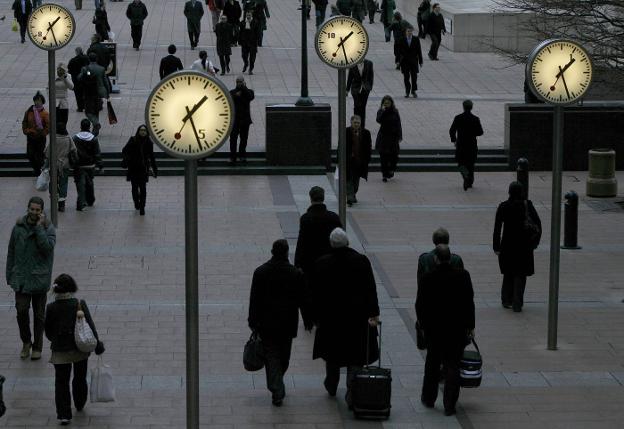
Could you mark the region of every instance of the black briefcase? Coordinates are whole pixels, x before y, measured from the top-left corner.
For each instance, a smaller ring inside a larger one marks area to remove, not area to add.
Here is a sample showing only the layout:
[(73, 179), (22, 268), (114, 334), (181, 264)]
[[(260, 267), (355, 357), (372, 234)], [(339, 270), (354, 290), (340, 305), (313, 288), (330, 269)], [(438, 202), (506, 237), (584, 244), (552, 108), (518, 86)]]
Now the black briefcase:
[[(352, 381), (351, 392), (352, 409), (356, 418), (379, 419), (386, 419), (390, 416), (391, 402), (391, 369), (381, 368), (381, 322), (379, 322), (379, 353), (380, 357), (378, 366), (365, 366), (361, 369), (357, 370)], [(367, 353), (369, 339), (367, 335)]]

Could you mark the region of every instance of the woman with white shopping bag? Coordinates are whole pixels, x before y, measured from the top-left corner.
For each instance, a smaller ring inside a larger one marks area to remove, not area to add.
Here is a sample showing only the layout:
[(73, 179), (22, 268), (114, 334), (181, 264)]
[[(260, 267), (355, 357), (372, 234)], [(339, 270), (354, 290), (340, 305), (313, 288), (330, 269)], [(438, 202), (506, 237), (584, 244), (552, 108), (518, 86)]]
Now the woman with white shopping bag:
[[(85, 301), (76, 299), (74, 295), (78, 289), (75, 281), (69, 274), (61, 274), (55, 280), (53, 285), (54, 301), (46, 306), (45, 331), (46, 336), (51, 342), (51, 348), (52, 352), (50, 362), (55, 366), (55, 400), (58, 420), (62, 426), (70, 423), (72, 418), (71, 400), (72, 396), (76, 410), (81, 411), (86, 404), (88, 391), (87, 382), (87, 365), (90, 351), (94, 351), (99, 356), (105, 351), (103, 343), (99, 339), (96, 328)], [(70, 378), (73, 365), (73, 373), (72, 388), (70, 394)]]

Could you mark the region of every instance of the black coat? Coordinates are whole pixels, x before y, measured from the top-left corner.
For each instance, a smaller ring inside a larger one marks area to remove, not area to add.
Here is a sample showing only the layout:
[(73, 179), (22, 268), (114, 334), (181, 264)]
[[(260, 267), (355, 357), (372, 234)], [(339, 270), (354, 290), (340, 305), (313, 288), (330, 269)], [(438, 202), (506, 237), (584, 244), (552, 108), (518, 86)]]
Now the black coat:
[(84, 54), (80, 54), (70, 59), (67, 66), (68, 72), (72, 78), (74, 85), (77, 83), (77, 79), (83, 67), (87, 66), (89, 63), (88, 56)]
[(109, 49), (104, 45), (100, 41), (95, 43), (91, 44), (87, 52), (87, 55), (92, 52), (96, 54), (97, 59), (96, 62), (106, 70), (111, 60), (110, 53)]
[(215, 27), (215, 32), (217, 41), (216, 48), (218, 55), (231, 55), (232, 53), (231, 47), (233, 40), (233, 29), (232, 25), (226, 22), (219, 22)]
[(33, 8), (32, 4), (30, 0), (25, 0), (25, 13), (22, 12), (21, 4), (21, 0), (15, 0), (12, 6), (12, 10), (14, 11), (14, 18), (18, 20), (18, 22), (22, 22), (22, 19), (29, 17), (32, 12)]
[(250, 24), (250, 28), (246, 28), (245, 21), (241, 21), (239, 28), (239, 44), (243, 47), (247, 48), (251, 51), (257, 51), (259, 38), (261, 32), (261, 28), (260, 24), (257, 20), (253, 19)]
[(312, 204), (308, 209), (306, 213), (301, 216), (297, 243), (294, 262), (296, 266), (302, 269), (306, 274), (311, 274), (314, 262), (320, 257), (330, 252), (331, 248), (329, 240), (329, 235), (335, 228), (342, 227), (340, 219), (336, 213), (327, 210), (326, 204)]
[(462, 347), (466, 344), (467, 332), (475, 328), (475, 311), (473, 297), (473, 290), (470, 275), (466, 270), (453, 268), (450, 264), (441, 264), (432, 271), (424, 276), (418, 290), (416, 305), (417, 319), (424, 330), (428, 345), (432, 344), (443, 348), (454, 347)]
[(401, 120), (398, 111), (394, 108), (384, 109), (380, 108), (377, 113), (376, 121), (381, 125), (376, 138), (375, 148), (379, 153), (395, 154), (399, 154), (399, 143), (402, 138), (402, 131)]
[(228, 0), (225, 4), (223, 9), (223, 13), (227, 18), (227, 22), (232, 25), (237, 25), (241, 17), (242, 13), (240, 3), (236, 0), (234, 0), (231, 4)]
[(234, 122), (236, 124), (251, 124), (252, 122), (250, 112), (250, 103), (255, 98), (254, 91), (246, 87), (238, 88), (235, 88), (229, 91), (233, 100), (235, 109)]
[(400, 64), (403, 71), (415, 68), (417, 73), (419, 69), (419, 65), (423, 65), (423, 58), (421, 46), (418, 35), (413, 35), (411, 39), (411, 44), (408, 45), (407, 41), (407, 37), (403, 37), (398, 44), (398, 49), (400, 60)]
[(362, 75), (359, 71), (358, 66), (354, 66), (349, 69), (347, 81), (346, 91), (351, 91), (354, 97), (362, 91), (370, 93), (373, 87), (374, 81), (373, 63), (369, 60), (364, 60)]
[(346, 134), (347, 171), (349, 175), (352, 168), (355, 168), (359, 177), (367, 179), (368, 173), (368, 168), (371, 157), (372, 147), (372, 141), (370, 132), (365, 129), (360, 129), (360, 136), (359, 155), (357, 159), (352, 156), (353, 146), (353, 132), (352, 127), (347, 127)]
[[(314, 266), (311, 284), (315, 319), (317, 326), (312, 359), (321, 358), (342, 366), (370, 364), (378, 359), (377, 330), (368, 324), (368, 318), (379, 316), (379, 311), (375, 280), (370, 262), (367, 257), (347, 247), (332, 249), (331, 253), (318, 259)], [(368, 350), (368, 360), (367, 355), (367, 336), (369, 337)]]
[(483, 135), (483, 130), (479, 118), (470, 112), (464, 112), (454, 118), (453, 122), (449, 131), (450, 135), (451, 141), (456, 143), (456, 149), (455, 158), (459, 165), (474, 165), (477, 158), (477, 136)]
[(144, 20), (147, 18), (148, 14), (147, 8), (143, 2), (136, 3), (133, 1), (131, 1), (128, 6), (126, 12), (126, 16), (130, 21), (131, 26), (143, 25)]
[(142, 143), (136, 136), (132, 136), (122, 150), (122, 166), (128, 169), (126, 175), (127, 181), (148, 182), (149, 174), (149, 167), (151, 166), (155, 178), (158, 173), (157, 167), (153, 150), (153, 144), (150, 138), (146, 137)]
[(432, 12), (429, 16), (427, 22), (426, 29), (427, 33), (435, 35), (440, 39), (442, 32), (446, 32), (445, 23), (442, 14), (437, 15)]
[(159, 70), (159, 74), (161, 79), (177, 71), (183, 70), (184, 66), (179, 58), (173, 55), (167, 55), (161, 59)]
[(308, 317), (309, 298), (306, 292), (306, 281), (303, 272), (290, 264), (287, 258), (272, 257), (269, 261), (259, 267), (254, 271), (251, 288), (248, 321), (250, 329), (259, 332), (261, 338), (265, 339), (278, 340), (293, 338), (297, 336), (300, 309), (304, 321), (304, 325), (311, 328), (312, 322)]
[[(502, 274), (514, 274), (530, 276), (534, 274), (534, 263), (533, 248), (528, 241), (526, 233), (524, 232), (525, 210), (524, 201), (527, 201), (528, 212), (532, 219), (539, 227), (541, 234), (541, 221), (531, 201), (529, 200), (506, 200), (499, 204), (496, 213), (495, 223), (493, 237), (493, 250), (499, 253), (499, 266)], [(501, 228), (502, 230), (502, 240), (501, 237)]]
[[(45, 313), (45, 334), (51, 343), (50, 347), (52, 351), (59, 352), (67, 352), (77, 350), (74, 334), (76, 322), (76, 314), (78, 310), (78, 300), (75, 298), (59, 299), (47, 305)], [(99, 337), (96, 328), (89, 310), (85, 301), (80, 301), (81, 308), (85, 315), (85, 319), (99, 342)]]
[(109, 38), (108, 33), (111, 29), (107, 18), (107, 11), (101, 8), (95, 10), (95, 15), (93, 21), (95, 25), (95, 29), (96, 33), (100, 36), (102, 40), (108, 40)]

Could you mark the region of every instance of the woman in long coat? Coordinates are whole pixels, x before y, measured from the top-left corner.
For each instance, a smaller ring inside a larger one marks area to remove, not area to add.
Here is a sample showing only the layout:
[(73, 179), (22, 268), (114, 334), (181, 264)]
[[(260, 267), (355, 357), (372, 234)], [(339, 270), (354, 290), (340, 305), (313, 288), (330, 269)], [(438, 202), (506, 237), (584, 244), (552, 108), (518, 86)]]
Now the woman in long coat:
[(93, 24), (95, 24), (95, 30), (98, 35), (100, 35), (102, 41), (109, 40), (109, 33), (111, 28), (108, 21), (104, 3), (103, 1), (95, 12), (95, 15), (93, 19)]
[(150, 166), (155, 179), (158, 172), (153, 150), (153, 143), (149, 137), (146, 125), (140, 125), (137, 130), (135, 136), (131, 137), (125, 146), (122, 151), (122, 167), (127, 168), (127, 181), (130, 181), (132, 186), (132, 193), (135, 209), (140, 210), (140, 215), (145, 215), (146, 191), (146, 183), (148, 182)]
[(385, 95), (382, 100), (380, 109), (378, 110), (376, 119), (380, 126), (376, 139), (375, 148), (380, 154), (381, 169), (384, 182), (393, 177), (397, 166), (399, 151), (399, 143), (402, 139), (402, 129), (400, 117), (393, 100), (389, 95)]
[(230, 72), (230, 57), (232, 53), (232, 48), (231, 50), (233, 30), (232, 26), (228, 23), (226, 15), (222, 15), (220, 18), (220, 22), (215, 26), (215, 31), (217, 42), (216, 48), (221, 67), (221, 75), (223, 75), (227, 72)]
[[(534, 260), (533, 251), (537, 246), (541, 237), (541, 221), (531, 201), (523, 198), (523, 185), (518, 182), (512, 182), (509, 187), (509, 199), (499, 204), (496, 214), (493, 238), (493, 250), (498, 255), (500, 271), (503, 275), (503, 280), (501, 292), (502, 307), (509, 308), (513, 307), (514, 312), (521, 312), (523, 304), (523, 298), (527, 276), (534, 275)], [(530, 243), (529, 238), (524, 226), (527, 214), (539, 228), (539, 235), (535, 243)]]

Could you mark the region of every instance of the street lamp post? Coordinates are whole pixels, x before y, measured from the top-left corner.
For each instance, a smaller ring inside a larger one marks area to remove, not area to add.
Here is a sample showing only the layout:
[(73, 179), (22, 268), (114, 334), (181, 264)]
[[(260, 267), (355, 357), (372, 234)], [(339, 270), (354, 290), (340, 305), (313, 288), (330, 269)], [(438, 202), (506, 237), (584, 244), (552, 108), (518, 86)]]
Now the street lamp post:
[(301, 93), (300, 97), (295, 104), (297, 106), (312, 106), (314, 103), (308, 94), (308, 67), (307, 44), (307, 11), (310, 6), (310, 0), (302, 0), (301, 9), (301, 87)]

